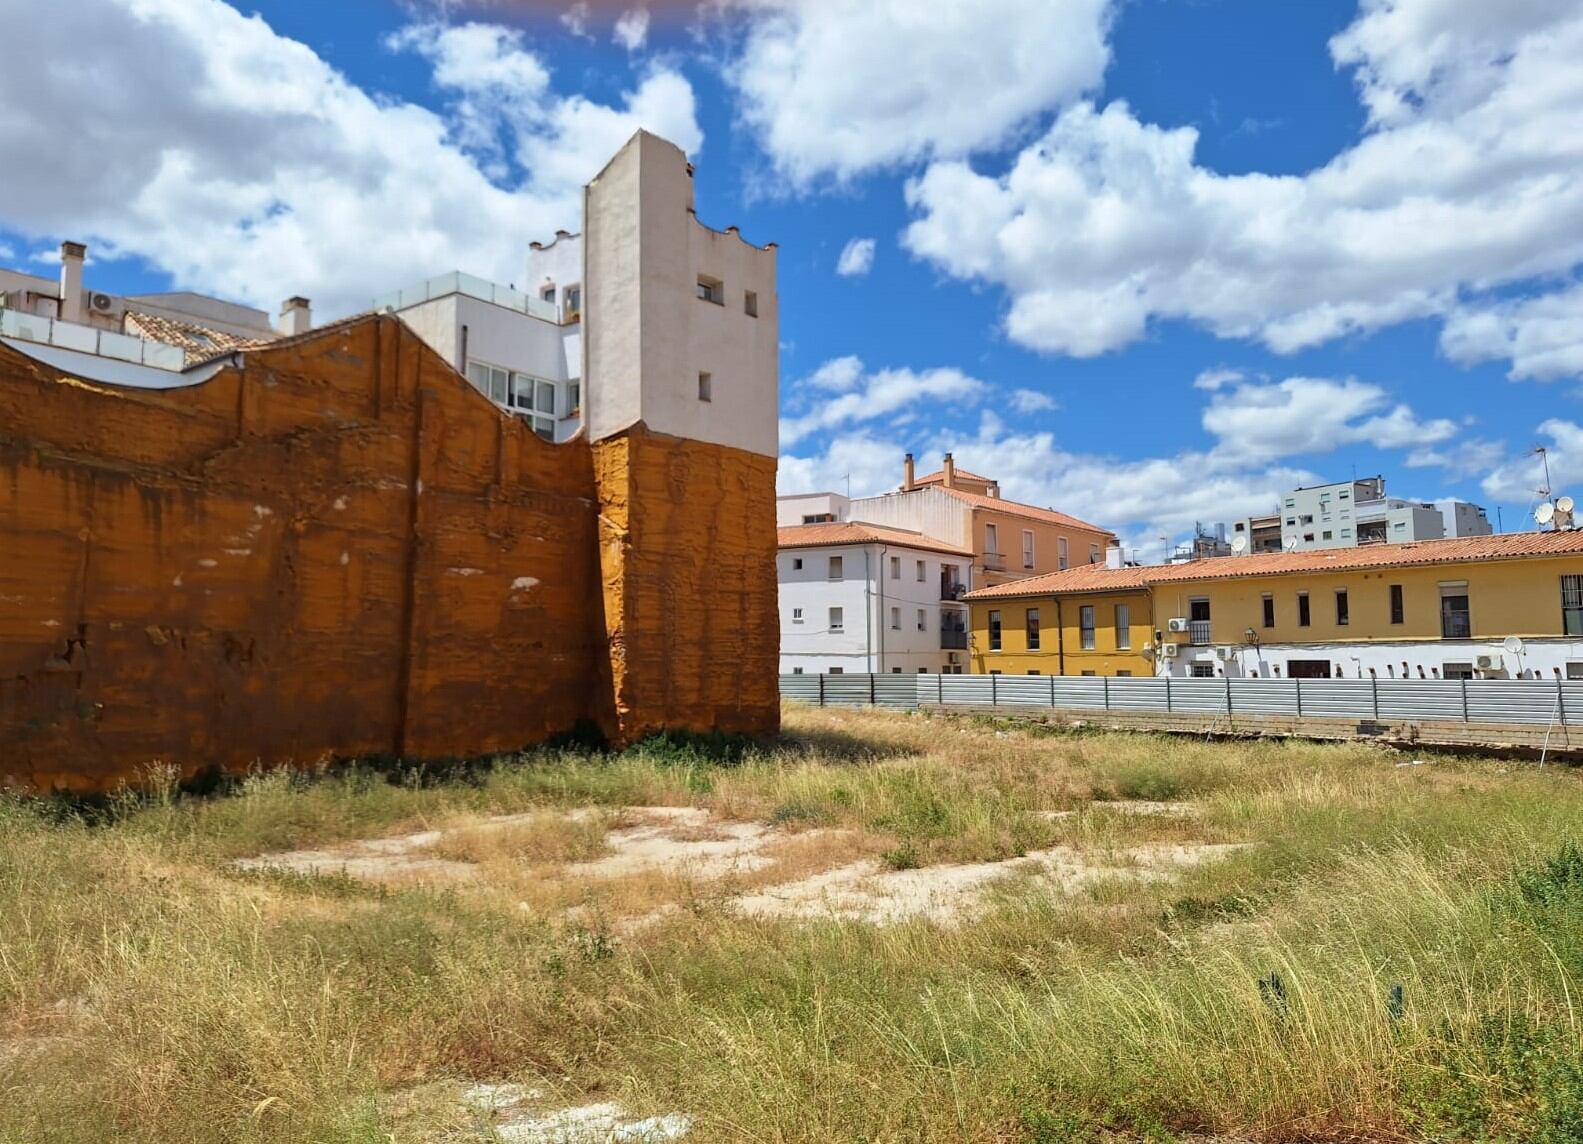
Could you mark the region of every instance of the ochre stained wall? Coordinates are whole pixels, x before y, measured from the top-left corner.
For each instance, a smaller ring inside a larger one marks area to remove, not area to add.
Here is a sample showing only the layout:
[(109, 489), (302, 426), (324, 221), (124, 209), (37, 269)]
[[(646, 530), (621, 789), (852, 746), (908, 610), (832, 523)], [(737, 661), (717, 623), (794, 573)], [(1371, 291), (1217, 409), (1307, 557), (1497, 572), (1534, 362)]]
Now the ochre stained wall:
[(778, 729), (779, 592), (774, 574), (777, 539), (774, 516), (775, 459), (747, 451), (650, 432), (640, 425), (622, 435), (595, 444), (605, 620), (609, 640), (617, 740), (629, 741), (666, 728), (679, 727), (759, 734)]
[[(971, 670), (975, 675), (998, 671), (1007, 674), (1119, 675), (1152, 676), (1152, 661), (1140, 653), (1153, 638), (1151, 601), (1146, 589), (1126, 591), (999, 599), (972, 603)], [(998, 611), (1001, 618), (1001, 650), (990, 650), (990, 613)], [(1037, 610), (1039, 617), (1039, 648), (1028, 650), (1028, 613)], [(1092, 648), (1083, 648), (1082, 608), (1093, 607)], [(1126, 609), (1127, 628), (1117, 628), (1121, 607)]]
[[(525, 747), (591, 719), (619, 743), (646, 729), (772, 731), (775, 645), (772, 524), (761, 568), (739, 512), (771, 519), (773, 460), (741, 467), (754, 478), (713, 492), (712, 475), (738, 475), (727, 450), (658, 438), (651, 456), (699, 457), (626, 482), (625, 543), (601, 547), (600, 496), (619, 487), (625, 457), (652, 460), (642, 426), (607, 442), (550, 445), (489, 403), (394, 318), (365, 317), (251, 354), (205, 383), (170, 392), (122, 389), (74, 379), (0, 346), (0, 782), (40, 789), (105, 790), (157, 761), (192, 772), (362, 756), (461, 757)], [(724, 588), (726, 623), (766, 611), (769, 626), (721, 634), (734, 656), (701, 654), (716, 624), (698, 596)], [(624, 610), (608, 623), (603, 602), (613, 588)], [(703, 576), (716, 561), (730, 571), (717, 581)], [(763, 681), (741, 681), (763, 659)]]

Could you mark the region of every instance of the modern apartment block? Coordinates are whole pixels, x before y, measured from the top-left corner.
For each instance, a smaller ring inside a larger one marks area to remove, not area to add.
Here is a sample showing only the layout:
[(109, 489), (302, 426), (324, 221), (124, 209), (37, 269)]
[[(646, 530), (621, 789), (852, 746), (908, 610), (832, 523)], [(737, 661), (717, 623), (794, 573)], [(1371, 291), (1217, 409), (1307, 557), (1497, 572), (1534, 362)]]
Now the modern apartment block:
[(1452, 499), (1433, 503), (1412, 501), (1386, 496), (1384, 478), (1379, 476), (1293, 490), (1284, 496), (1280, 513), (1282, 549), (1290, 552), (1354, 547), (1360, 545), (1430, 540), (1450, 536), (1488, 535), (1492, 532), (1485, 512), (1481, 507)]
[(260, 348), (281, 337), (306, 333), (313, 327), (310, 301), (296, 296), (284, 302), (277, 325), (264, 311), (188, 291), (125, 296), (92, 289), (85, 283), (86, 245), (67, 241), (60, 245), (60, 275), (55, 279), (0, 267), (0, 340), (60, 368), (82, 367), (110, 368), (119, 384), (158, 389), (184, 386), (202, 378), (187, 372), (230, 353)]
[(524, 418), (543, 439), (559, 442), (572, 437), (582, 426), (582, 384), (583, 236), (561, 230), (550, 244), (530, 243), (524, 278), (528, 290), (492, 283), (456, 270), (375, 299), (373, 309), (397, 315), (490, 400)]
[(918, 533), (865, 523), (838, 521), (788, 525), (779, 528), (777, 565), (781, 615), (781, 674), (960, 672), (966, 671), (967, 607), (961, 603), (973, 554)]
[(1583, 678), (1583, 531), (1502, 534), (1363, 546), (1341, 551), (1268, 553), (1237, 559), (1141, 567), (1077, 569), (971, 592), (973, 671), (1013, 674), (1222, 676), (1273, 678)]

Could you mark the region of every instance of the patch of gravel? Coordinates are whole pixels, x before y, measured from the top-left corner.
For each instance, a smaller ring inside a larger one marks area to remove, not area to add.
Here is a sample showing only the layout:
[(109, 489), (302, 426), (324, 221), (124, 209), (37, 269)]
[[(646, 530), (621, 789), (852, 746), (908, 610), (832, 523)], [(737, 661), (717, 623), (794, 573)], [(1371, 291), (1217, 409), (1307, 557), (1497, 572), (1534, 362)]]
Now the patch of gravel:
[(599, 1103), (559, 1110), (529, 1119), (506, 1119), (494, 1125), (494, 1138), (504, 1144), (654, 1144), (682, 1139), (692, 1127), (690, 1118), (679, 1113), (643, 1118), (632, 1118), (616, 1103)]

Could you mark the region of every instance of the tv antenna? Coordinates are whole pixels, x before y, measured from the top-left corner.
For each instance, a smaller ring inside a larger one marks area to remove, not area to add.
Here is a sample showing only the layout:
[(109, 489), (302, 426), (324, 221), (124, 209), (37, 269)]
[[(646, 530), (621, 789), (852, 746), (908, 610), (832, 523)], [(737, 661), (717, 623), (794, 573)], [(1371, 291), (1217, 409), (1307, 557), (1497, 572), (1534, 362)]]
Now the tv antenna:
[(1541, 458), (1543, 469), (1543, 486), (1538, 491), (1540, 497), (1548, 499), (1552, 494), (1551, 480), (1548, 468), (1548, 451), (1546, 446), (1538, 446), (1532, 451)]

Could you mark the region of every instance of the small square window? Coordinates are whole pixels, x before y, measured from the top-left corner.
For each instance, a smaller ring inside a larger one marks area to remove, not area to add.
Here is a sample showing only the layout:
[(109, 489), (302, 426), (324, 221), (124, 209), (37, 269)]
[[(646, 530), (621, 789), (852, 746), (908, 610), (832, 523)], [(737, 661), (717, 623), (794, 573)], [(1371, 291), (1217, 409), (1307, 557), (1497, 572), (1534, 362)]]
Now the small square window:
[(702, 300), (719, 305), (724, 305), (724, 292), (722, 282), (716, 278), (700, 275), (697, 281), (697, 297)]
[(793, 570), (802, 570), (804, 566), (802, 558), (793, 558), (792, 564)]
[(744, 301), (744, 310), (747, 315), (753, 317), (757, 317), (759, 313), (758, 306), (758, 298), (756, 292), (751, 290), (745, 292)]
[(797, 608), (793, 608), (792, 615), (792, 623), (803, 623), (803, 609), (799, 607)]
[(698, 397), (701, 402), (712, 402), (712, 375), (708, 372), (701, 371), (698, 375)]

